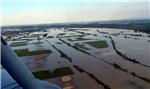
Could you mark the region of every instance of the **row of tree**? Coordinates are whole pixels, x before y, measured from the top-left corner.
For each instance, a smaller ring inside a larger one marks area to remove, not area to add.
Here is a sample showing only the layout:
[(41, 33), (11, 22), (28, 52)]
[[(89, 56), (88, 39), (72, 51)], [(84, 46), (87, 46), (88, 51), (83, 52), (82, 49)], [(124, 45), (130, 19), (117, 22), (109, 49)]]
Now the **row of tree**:
[(69, 62), (72, 62), (72, 58), (70, 57), (60, 50), (55, 46), (51, 44), (48, 42), (52, 47), (60, 53), (62, 58), (65, 58), (69, 60)]
[(111, 36), (108, 38), (110, 38), (113, 48), (117, 54), (126, 60), (130, 61), (137, 64), (150, 68), (150, 66), (146, 65), (141, 63), (135, 59), (130, 58), (124, 54), (123, 54), (119, 51), (118, 50), (115, 45), (115, 43)]
[(92, 73), (88, 72), (80, 67), (76, 65), (73, 65), (74, 69), (75, 68), (80, 72), (84, 72), (92, 79), (96, 82), (98, 83), (96, 84), (99, 84), (103, 86), (104, 88), (105, 89), (111, 89), (109, 86), (100, 80)]

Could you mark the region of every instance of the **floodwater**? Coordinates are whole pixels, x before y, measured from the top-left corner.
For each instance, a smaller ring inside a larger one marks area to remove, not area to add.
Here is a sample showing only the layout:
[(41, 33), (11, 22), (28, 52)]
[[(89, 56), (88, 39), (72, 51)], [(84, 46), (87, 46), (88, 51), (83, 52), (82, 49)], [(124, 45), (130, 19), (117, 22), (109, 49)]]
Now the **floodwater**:
[[(32, 41), (28, 42), (27, 46), (25, 47), (13, 47), (13, 49), (16, 49), (21, 48), (19, 49), (28, 48), (30, 52), (31, 51), (39, 50), (44, 49), (50, 49), (52, 52), (46, 58), (41, 61), (41, 63), (37, 63), (34, 59), (34, 57), (20, 57), (20, 59), (24, 61), (28, 66), (31, 71), (49, 70), (51, 71), (57, 68), (62, 67), (69, 67), (73, 70), (74, 81), (75, 84), (77, 89), (105, 89), (102, 84), (97, 84), (93, 79), (89, 78), (87, 74), (78, 72), (72, 65), (76, 65), (88, 72), (94, 74), (96, 78), (97, 78), (112, 89), (150, 89), (150, 82), (142, 79), (136, 76), (130, 74), (134, 72), (137, 75), (143, 78), (150, 79), (150, 67), (146, 67), (150, 65), (150, 43), (147, 41), (149, 40), (148, 36), (149, 34), (137, 32), (135, 32), (132, 30), (113, 29), (101, 28), (90, 28), (80, 29), (79, 27), (77, 31), (78, 31), (86, 33), (90, 33), (89, 35), (85, 35), (84, 38), (89, 38), (89, 40), (71, 41), (68, 40), (68, 38), (74, 39), (79, 36), (74, 36), (77, 35), (83, 35), (80, 33), (75, 30), (66, 31), (62, 30), (55, 30), (48, 33), (48, 35), (51, 35), (55, 37), (53, 38), (44, 38), (41, 40), (43, 43), (36, 44), (32, 44)], [(92, 55), (89, 55), (74, 48), (70, 46), (58, 39), (57, 35), (61, 33), (66, 33), (62, 36), (59, 38), (72, 45), (75, 43), (85, 44), (83, 45), (91, 50), (83, 50), (85, 51), (91, 54)], [(145, 66), (126, 60), (122, 57), (117, 54), (113, 48), (110, 38), (105, 36), (111, 36), (115, 43), (117, 49), (128, 57), (134, 59), (147, 66)], [(107, 42), (108, 46), (107, 48), (95, 48), (85, 43), (85, 42), (98, 41), (100, 40), (104, 40)], [(72, 62), (69, 62), (66, 58), (62, 58), (60, 54), (52, 45), (53, 45), (58, 49), (60, 50), (72, 59)], [(122, 68), (127, 70), (129, 72), (125, 72), (121, 70), (116, 68), (112, 65), (110, 65), (114, 63), (118, 65)], [(140, 34), (143, 36), (134, 36), (130, 34)], [(90, 83), (95, 85), (93, 86), (88, 85)], [(82, 77), (87, 80), (81, 80)], [(34, 42), (38, 42), (37, 40), (33, 40)], [(129, 38), (125, 38), (126, 35)], [(99, 33), (101, 32), (106, 32), (104, 33)], [(113, 34), (118, 34), (120, 35), (115, 35)], [(60, 43), (62, 44), (58, 44), (58, 42)], [(85, 83), (89, 83), (87, 85)], [(82, 86), (85, 85), (86, 87)], [(73, 37), (68, 37), (71, 36)]]

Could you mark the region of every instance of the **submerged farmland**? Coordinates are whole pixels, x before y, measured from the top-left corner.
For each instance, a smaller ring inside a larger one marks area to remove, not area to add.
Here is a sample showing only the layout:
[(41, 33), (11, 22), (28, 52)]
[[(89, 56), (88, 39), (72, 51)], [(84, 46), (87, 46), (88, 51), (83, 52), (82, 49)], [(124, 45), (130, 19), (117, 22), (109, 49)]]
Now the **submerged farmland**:
[(8, 42), (11, 47), (14, 51), (20, 60), (22, 60), (28, 67), (32, 71), (34, 76), (39, 79), (45, 80), (56, 84), (63, 88), (67, 86), (71, 86), (71, 89), (150, 89), (150, 56), (149, 58), (150, 51), (149, 34), (139, 32), (135, 32), (132, 30), (115, 29), (99, 28), (71, 28), (69, 29), (51, 29), (46, 32), (32, 32), (27, 36), (20, 37), (19, 39), (9, 39)]

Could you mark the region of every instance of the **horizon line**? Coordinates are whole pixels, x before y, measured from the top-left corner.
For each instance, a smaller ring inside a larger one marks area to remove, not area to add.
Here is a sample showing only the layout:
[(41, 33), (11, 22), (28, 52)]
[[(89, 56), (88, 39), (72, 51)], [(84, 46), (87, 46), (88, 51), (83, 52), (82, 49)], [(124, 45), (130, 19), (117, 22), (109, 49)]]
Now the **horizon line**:
[(95, 20), (91, 21), (77, 21), (73, 22), (75, 21), (67, 22), (60, 22), (46, 23), (42, 23), (28, 24), (18, 24), (14, 25), (16, 24), (8, 25), (1, 25), (1, 27), (5, 27), (14, 26), (24, 26), (37, 25), (42, 25), (55, 24), (63, 24), (76, 23), (80, 23), (93, 22), (97, 22), (98, 21), (103, 22), (116, 21), (120, 21), (133, 20), (150, 20), (150, 18), (135, 18), (133, 19), (118, 19), (114, 20), (116, 19), (112, 20), (97, 20), (93, 21)]

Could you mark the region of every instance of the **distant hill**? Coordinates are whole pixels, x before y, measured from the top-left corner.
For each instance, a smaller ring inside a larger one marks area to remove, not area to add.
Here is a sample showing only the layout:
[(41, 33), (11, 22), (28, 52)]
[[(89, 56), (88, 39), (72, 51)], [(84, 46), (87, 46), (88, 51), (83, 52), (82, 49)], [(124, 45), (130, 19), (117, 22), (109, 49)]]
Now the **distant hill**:
[(67, 23), (47, 24), (43, 24), (31, 25), (15, 26), (2, 26), (2, 32), (9, 31), (17, 31), (15, 30), (19, 31), (18, 30), (22, 31), (37, 30), (45, 30), (49, 28), (109, 28), (124, 29), (131, 29), (136, 31), (147, 32), (145, 33), (150, 33), (150, 19), (146, 20), (147, 19), (142, 19), (138, 20), (139, 19), (135, 20), (119, 20), (103, 21), (97, 21), (85, 22), (81, 22)]

